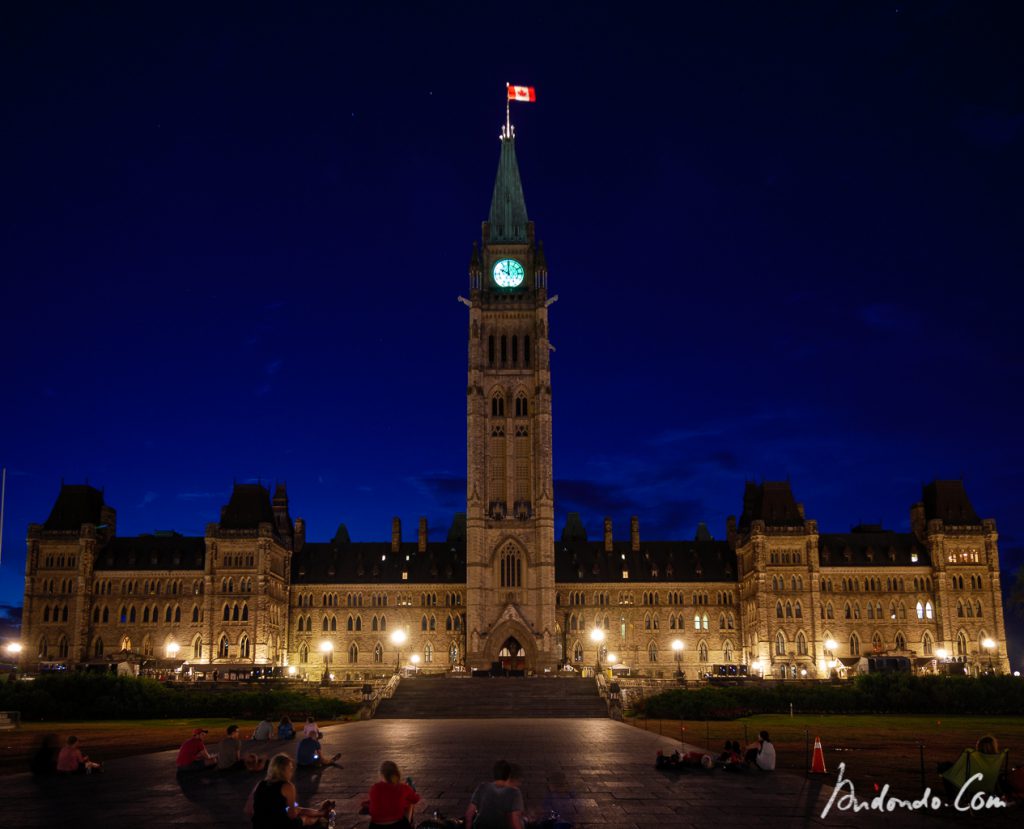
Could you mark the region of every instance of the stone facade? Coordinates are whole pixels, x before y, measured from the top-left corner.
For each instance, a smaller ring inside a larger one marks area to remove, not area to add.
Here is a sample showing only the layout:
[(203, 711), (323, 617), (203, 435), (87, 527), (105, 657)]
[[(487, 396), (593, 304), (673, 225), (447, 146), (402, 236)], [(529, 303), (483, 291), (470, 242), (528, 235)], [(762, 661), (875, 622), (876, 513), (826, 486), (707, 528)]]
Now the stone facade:
[(431, 542), (422, 518), (414, 542), (406, 542), (396, 517), (389, 542), (352, 542), (343, 524), (330, 542), (306, 542), (304, 520), (291, 518), (284, 486), (236, 485), (219, 519), (198, 539), (167, 533), (126, 538), (116, 536), (116, 513), (92, 486), (63, 485), (47, 522), (29, 526), (23, 626), (22, 666), (29, 670), (123, 663), (169, 668), (185, 663), (201, 674), (283, 669), (314, 680), (327, 674), (354, 679), (415, 660), (422, 671), (489, 669), (540, 671), (616, 662), (654, 676), (760, 675), (790, 679), (825, 678), (865, 664), (867, 655), (897, 657), (917, 670), (1008, 671), (995, 522), (978, 519), (960, 481), (933, 481), (911, 509), (911, 533), (898, 533), (867, 525), (842, 534), (821, 533), (784, 482), (747, 483), (740, 519), (730, 518), (721, 541), (702, 527), (691, 541), (646, 541), (632, 516), (628, 540), (615, 540), (607, 517), (601, 541), (589, 541), (576, 515), (555, 539), (552, 434), (552, 387), (547, 264), (526, 209), (510, 127), (504, 133), (490, 213), (469, 264), (466, 512), (456, 516), (444, 542)]

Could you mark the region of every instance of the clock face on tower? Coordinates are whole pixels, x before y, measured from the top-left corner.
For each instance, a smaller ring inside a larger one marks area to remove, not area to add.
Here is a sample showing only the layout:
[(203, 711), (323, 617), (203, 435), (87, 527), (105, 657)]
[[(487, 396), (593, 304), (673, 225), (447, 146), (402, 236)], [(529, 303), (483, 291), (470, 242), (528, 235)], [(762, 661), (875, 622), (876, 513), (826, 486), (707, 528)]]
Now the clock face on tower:
[(524, 281), (525, 273), (523, 266), (516, 259), (503, 259), (496, 262), (493, 267), (492, 273), (494, 281), (499, 287), (506, 288), (514, 288), (519, 286)]

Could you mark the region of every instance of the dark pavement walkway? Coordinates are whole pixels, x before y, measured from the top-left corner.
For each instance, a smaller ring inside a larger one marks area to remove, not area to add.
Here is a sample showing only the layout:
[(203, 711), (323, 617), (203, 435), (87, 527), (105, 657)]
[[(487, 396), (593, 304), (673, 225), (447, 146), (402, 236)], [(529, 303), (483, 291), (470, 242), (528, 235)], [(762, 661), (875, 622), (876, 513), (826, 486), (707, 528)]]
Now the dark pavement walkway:
[[(356, 813), (383, 759), (394, 759), (423, 796), (420, 815), (439, 810), (451, 817), (462, 816), (476, 783), (489, 779), (492, 762), (502, 757), (523, 766), (523, 790), (528, 814), (554, 808), (579, 829), (596, 826), (641, 829), (719, 826), (819, 826), (839, 827), (983, 825), (987, 827), (1016, 825), (1023, 814), (1019, 808), (973, 814), (908, 812), (856, 814), (835, 809), (824, 821), (819, 817), (836, 779), (810, 780), (796, 772), (734, 774), (725, 772), (662, 773), (653, 768), (656, 749), (672, 750), (679, 742), (606, 719), (506, 719), (498, 720), (375, 720), (325, 728), (324, 753), (342, 752), (343, 769), (330, 768), (318, 774), (298, 771), (296, 781), (302, 805), (314, 805), (326, 797), (337, 800), (338, 829), (365, 828), (369, 819)], [(259, 775), (243, 773), (197, 775), (180, 784), (174, 772), (175, 751), (109, 761), (103, 774), (36, 782), (27, 774), (3, 777), (5, 794), (2, 826), (9, 828), (59, 826), (159, 829), (163, 827), (249, 826), (241, 808)], [(293, 754), (296, 742), (271, 744)]]

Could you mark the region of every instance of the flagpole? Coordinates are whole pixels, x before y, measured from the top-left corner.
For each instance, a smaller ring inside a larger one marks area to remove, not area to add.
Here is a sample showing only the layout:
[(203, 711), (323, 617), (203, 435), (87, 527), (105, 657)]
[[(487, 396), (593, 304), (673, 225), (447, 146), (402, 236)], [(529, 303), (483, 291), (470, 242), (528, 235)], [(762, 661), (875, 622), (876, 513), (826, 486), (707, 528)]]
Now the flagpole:
[(2, 482), (0, 482), (0, 562), (2, 562), (3, 530), (6, 487), (6, 468), (2, 468)]
[(510, 109), (510, 105), (509, 88), (510, 84), (506, 81), (506, 122), (505, 131), (506, 137), (511, 138)]

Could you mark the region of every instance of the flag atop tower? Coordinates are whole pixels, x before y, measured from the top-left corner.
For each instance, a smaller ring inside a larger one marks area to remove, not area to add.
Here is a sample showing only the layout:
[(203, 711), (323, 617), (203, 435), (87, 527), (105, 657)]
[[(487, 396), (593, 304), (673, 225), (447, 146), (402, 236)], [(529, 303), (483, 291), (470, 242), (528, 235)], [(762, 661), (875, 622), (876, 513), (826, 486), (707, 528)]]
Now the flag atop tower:
[(518, 86), (508, 85), (508, 99), (523, 102), (536, 102), (536, 97), (535, 88), (531, 86)]

